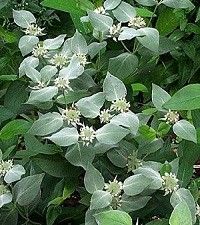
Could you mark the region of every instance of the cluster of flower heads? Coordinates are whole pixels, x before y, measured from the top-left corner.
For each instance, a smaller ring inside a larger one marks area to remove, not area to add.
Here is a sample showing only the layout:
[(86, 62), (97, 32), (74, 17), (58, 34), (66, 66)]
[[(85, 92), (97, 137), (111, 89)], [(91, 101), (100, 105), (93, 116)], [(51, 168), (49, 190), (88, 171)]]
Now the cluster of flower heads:
[[(145, 21), (142, 17), (138, 16), (134, 16), (127, 22), (125, 23), (129, 26), (128, 27), (136, 29), (143, 28), (147, 26), (146, 22)], [(122, 22), (118, 22), (120, 23), (114, 24), (112, 25), (109, 30), (109, 34), (107, 34), (107, 37), (113, 38), (114, 41), (117, 41), (119, 36), (123, 30)], [(95, 13), (103, 15), (110, 15), (102, 5), (94, 10)]]
[(173, 125), (179, 121), (180, 116), (178, 112), (177, 111), (173, 111), (169, 110), (164, 116), (165, 117), (160, 119), (164, 121), (168, 124), (169, 124)]
[(164, 192), (165, 190), (165, 195), (166, 195), (175, 191), (178, 190), (179, 186), (178, 184), (179, 180), (177, 179), (176, 175), (172, 173), (168, 173), (166, 172), (162, 177), (163, 187)]
[(6, 160), (8, 161), (1, 160), (0, 165), (0, 178), (6, 175), (7, 172), (10, 171), (13, 167), (13, 160)]
[[(67, 107), (64, 109), (60, 109), (60, 110), (62, 117), (67, 123), (69, 125), (76, 126), (74, 127), (80, 126), (80, 137), (84, 144), (88, 146), (88, 145), (94, 141), (96, 136), (96, 132), (92, 126), (88, 126), (82, 123), (81, 122), (81, 113), (79, 109), (73, 103), (71, 107)], [(130, 103), (126, 101), (125, 97), (111, 102), (112, 103), (109, 109), (104, 109), (100, 111), (100, 113), (99, 118), (101, 123), (109, 123), (113, 116), (114, 116), (118, 113), (127, 112), (129, 111)]]
[(105, 191), (109, 192), (112, 196), (112, 200), (111, 205), (113, 209), (116, 209), (121, 206), (121, 197), (123, 196), (121, 196), (123, 189), (123, 184), (122, 182), (117, 180), (117, 177), (115, 177), (113, 181), (109, 181), (109, 183), (106, 183), (104, 186)]

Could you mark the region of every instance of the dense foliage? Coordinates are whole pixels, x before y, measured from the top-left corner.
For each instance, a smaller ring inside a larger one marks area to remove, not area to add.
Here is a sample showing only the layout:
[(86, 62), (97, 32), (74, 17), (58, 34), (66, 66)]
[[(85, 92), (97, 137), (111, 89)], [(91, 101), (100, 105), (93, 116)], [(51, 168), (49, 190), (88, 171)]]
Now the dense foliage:
[(7, 225), (61, 224), (84, 225), (196, 225), (200, 224), (200, 208), (198, 204), (200, 193), (199, 167), (200, 153), (200, 53), (200, 13), (198, 1), (181, 0), (57, 0), (0, 0), (0, 9), (0, 126), (0, 225)]

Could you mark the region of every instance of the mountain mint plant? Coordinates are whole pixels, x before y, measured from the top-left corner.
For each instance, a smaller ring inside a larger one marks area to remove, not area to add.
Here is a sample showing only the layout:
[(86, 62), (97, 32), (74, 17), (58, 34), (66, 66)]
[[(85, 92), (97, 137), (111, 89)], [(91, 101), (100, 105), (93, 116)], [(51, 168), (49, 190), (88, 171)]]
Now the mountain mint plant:
[[(3, 127), (0, 132), (0, 195), (0, 220), (2, 225), (35, 224), (60, 225), (64, 224), (75, 225), (130, 225), (134, 224), (153, 225), (198, 225), (200, 221), (199, 198), (199, 172), (198, 167), (200, 154), (199, 143), (200, 85), (192, 80), (199, 68), (199, 61), (195, 61), (198, 55), (193, 44), (199, 41), (199, 25), (200, 15), (191, 0), (142, 0), (68, 1), (60, 1), (44, 0), (38, 9), (39, 2), (33, 1), (36, 10), (29, 9), (30, 1), (23, 1), (23, 9), (13, 9), (14, 26), (18, 34), (19, 40), (20, 62), (18, 72), (13, 85), (5, 85), (0, 95), (4, 97), (5, 106), (0, 107), (0, 123)], [(66, 21), (59, 27), (52, 24), (52, 29), (41, 22), (44, 9), (40, 7), (48, 7), (68, 12), (60, 14)], [(189, 15), (197, 15), (196, 24), (191, 25)], [(193, 67), (185, 69), (188, 60)], [(73, 22), (73, 27), (65, 28)], [(14, 92), (14, 98), (9, 99)], [(194, 40), (187, 40), (195, 36)]]

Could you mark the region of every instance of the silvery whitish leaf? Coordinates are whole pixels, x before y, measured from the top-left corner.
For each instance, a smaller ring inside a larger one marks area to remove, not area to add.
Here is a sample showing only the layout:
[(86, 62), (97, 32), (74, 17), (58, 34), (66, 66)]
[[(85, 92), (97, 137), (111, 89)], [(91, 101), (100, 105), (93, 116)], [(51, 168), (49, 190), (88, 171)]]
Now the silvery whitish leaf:
[(25, 70), (27, 67), (31, 67), (36, 68), (39, 64), (39, 59), (32, 56), (28, 56), (30, 57), (25, 58), (20, 65), (19, 70), (19, 77), (21, 77), (25, 75), (26, 73), (25, 74)]
[(92, 60), (100, 51), (106, 47), (107, 43), (107, 42), (104, 41), (100, 43), (96, 42), (91, 43), (88, 47), (88, 53), (90, 56)]
[(96, 137), (99, 142), (103, 144), (114, 145), (121, 141), (124, 137), (130, 133), (130, 131), (126, 129), (115, 124), (110, 123), (105, 125), (96, 131)]
[(112, 10), (116, 8), (121, 2), (123, 0), (106, 0), (104, 3), (104, 8), (107, 10)]
[(137, 0), (135, 1), (142, 5), (147, 6), (153, 6), (157, 4), (157, 1), (155, 0)]
[(37, 90), (32, 90), (30, 94), (29, 98), (27, 102), (27, 104), (31, 104), (46, 102), (51, 101), (54, 96), (58, 94), (58, 88), (54, 86), (48, 86), (50, 87), (45, 87), (41, 89)]
[(95, 209), (99, 209), (104, 208), (110, 205), (112, 201), (112, 196), (109, 192), (100, 190), (98, 190), (94, 192), (91, 198), (90, 207), (91, 210)]
[(80, 111), (83, 116), (87, 118), (95, 118), (100, 114), (100, 110), (102, 107), (105, 101), (105, 94), (102, 92), (100, 92), (91, 96), (80, 99), (76, 104), (77, 107)]
[(173, 125), (173, 130), (176, 135), (181, 138), (186, 140), (191, 141), (195, 143), (197, 143), (197, 133), (195, 128), (194, 125), (193, 125), (189, 122), (185, 120), (181, 120), (177, 122)]
[(47, 65), (45, 66), (40, 70), (41, 80), (42, 82), (47, 83), (55, 76), (58, 71), (58, 68), (57, 70), (56, 66)]
[(84, 71), (84, 67), (81, 65), (80, 64), (80, 63), (77, 57), (74, 55), (71, 60), (68, 66), (59, 71), (59, 76), (65, 79), (75, 79), (81, 75), (82, 75)]
[(150, 28), (146, 27), (147, 28), (141, 28), (137, 30), (141, 35), (139, 35), (143, 37), (137, 37), (137, 40), (145, 47), (154, 52), (158, 52), (159, 44), (159, 34), (158, 30), (154, 28)]
[(121, 113), (113, 117), (110, 122), (111, 123), (125, 127), (131, 130), (129, 131), (134, 135), (136, 135), (138, 131), (139, 127), (139, 120), (137, 116), (137, 115), (130, 111), (130, 112)]
[(152, 101), (157, 110), (162, 111), (167, 111), (165, 110), (164, 110), (162, 106), (164, 106), (162, 105), (171, 99), (171, 97), (165, 90), (158, 86), (154, 84), (152, 84)]
[(21, 10), (17, 11), (18, 10), (13, 10), (13, 14), (14, 22), (19, 26), (23, 28), (27, 28), (30, 24), (35, 23), (36, 23), (36, 20), (34, 16), (31, 12), (25, 10)]
[(10, 192), (0, 195), (0, 208), (1, 208), (5, 205), (11, 202), (12, 202), (12, 194)]
[(39, 38), (35, 36), (25, 35), (26, 36), (22, 36), (19, 41), (19, 45), (18, 45), (20, 50), (22, 54), (22, 56), (24, 56), (28, 54), (33, 51), (33, 48), (38, 44), (39, 40)]
[(41, 76), (40, 72), (38, 72), (35, 68), (28, 66), (29, 67), (25, 67), (25, 70), (26, 76), (30, 78), (34, 83), (38, 83), (41, 82)]
[(53, 39), (48, 39), (44, 40), (43, 45), (44, 48), (50, 50), (55, 50), (60, 48), (64, 42), (64, 40), (66, 36), (64, 33), (63, 35), (59, 35), (59, 36)]
[(106, 96), (106, 100), (111, 101), (112, 101), (126, 97), (127, 93), (126, 87), (125, 86), (123, 82), (114, 76), (112, 75), (108, 72), (108, 73), (104, 81), (103, 86), (103, 92), (104, 92)]
[(63, 126), (63, 120), (62, 116), (58, 113), (56, 112), (52, 112), (54, 113), (48, 113), (43, 115), (39, 117), (39, 119), (34, 122), (32, 126), (29, 130), (28, 133), (32, 134), (33, 135), (43, 136), (48, 135), (57, 131)]
[(136, 12), (135, 8), (131, 5), (127, 3), (122, 1), (120, 5), (117, 8), (112, 11), (114, 16), (115, 16), (116, 19), (120, 22), (124, 22), (124, 23), (129, 21), (136, 16)]
[(79, 136), (79, 134), (76, 128), (72, 128), (66, 127), (68, 128), (64, 128), (56, 133), (55, 133), (52, 135), (46, 138), (48, 139), (55, 143), (56, 145), (63, 146), (69, 146), (78, 142)]
[(22, 175), (24, 175), (26, 172), (23, 166), (21, 165), (14, 165), (13, 168), (10, 169), (6, 174), (4, 178), (4, 181), (9, 184), (14, 182), (20, 180)]
[(121, 41), (126, 40), (130, 40), (136, 37), (140, 36), (142, 35), (138, 32), (139, 31), (133, 28), (124, 27), (123, 26), (122, 31), (119, 36), (118, 39), (119, 40), (123, 40)]
[(80, 34), (77, 30), (76, 32), (72, 38), (71, 41), (71, 48), (73, 53), (78, 54), (82, 54), (86, 55), (88, 52), (87, 42), (86, 41), (82, 34)]
[(102, 32), (108, 31), (113, 24), (113, 19), (111, 17), (104, 15), (102, 15), (92, 11), (89, 11), (88, 14), (90, 21), (95, 30)]

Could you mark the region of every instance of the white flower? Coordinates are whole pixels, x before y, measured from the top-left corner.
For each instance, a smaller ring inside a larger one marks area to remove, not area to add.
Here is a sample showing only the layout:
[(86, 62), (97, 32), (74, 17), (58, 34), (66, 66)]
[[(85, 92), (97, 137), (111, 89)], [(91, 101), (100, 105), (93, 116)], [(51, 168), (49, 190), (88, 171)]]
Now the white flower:
[(176, 191), (179, 187), (178, 182), (179, 180), (177, 179), (175, 174), (170, 173), (166, 173), (164, 174), (166, 175), (162, 176), (163, 190), (165, 190), (165, 195), (166, 195), (173, 192), (174, 191)]
[(0, 178), (1, 176), (5, 176), (5, 175), (9, 170), (13, 168), (13, 160), (3, 161), (3, 159), (0, 163)]
[(197, 203), (196, 208), (196, 216), (200, 217), (200, 207)]
[(109, 183), (106, 183), (104, 187), (105, 190), (114, 196), (115, 196), (115, 197), (120, 195), (122, 190), (123, 190), (123, 183), (118, 181), (117, 180), (116, 176), (113, 181), (109, 181)]
[(169, 110), (168, 114), (167, 112), (166, 114), (163, 119), (162, 117), (161, 120), (166, 121), (167, 124), (174, 124), (179, 121), (179, 113), (177, 111), (173, 111)]
[(108, 123), (112, 117), (112, 115), (111, 115), (109, 110), (107, 108), (105, 111), (105, 109), (101, 111), (99, 116), (100, 118), (100, 122), (103, 123)]
[(143, 161), (142, 160), (137, 158), (137, 152), (132, 152), (134, 153), (129, 156), (128, 157), (127, 162), (128, 172), (133, 171), (136, 169), (137, 169), (143, 165)]
[(87, 56), (85, 54), (77, 53), (76, 56), (78, 59), (81, 65), (84, 66), (89, 63), (87, 61)]
[(64, 55), (61, 53), (59, 54), (57, 54), (53, 56), (53, 57), (50, 61), (50, 63), (56, 66), (61, 68), (67, 64), (68, 62), (68, 57)]
[(109, 29), (109, 33), (108, 37), (112, 37), (114, 41), (117, 41), (117, 39), (122, 31), (121, 23), (116, 24), (118, 25), (111, 25), (113, 26)]
[(24, 31), (26, 35), (40, 36), (45, 35), (43, 32), (44, 28), (40, 28), (37, 24), (30, 24), (26, 29), (25, 31)]
[(94, 129), (92, 128), (94, 127), (91, 127), (83, 125), (84, 126), (80, 129), (81, 133), (80, 131), (80, 137), (82, 140), (85, 145), (86, 143), (86, 147), (87, 145), (88, 147), (89, 143), (92, 143), (96, 136), (96, 133)]
[(105, 8), (102, 6), (99, 7), (94, 10), (95, 13), (102, 14), (106, 14)]
[(72, 107), (68, 109), (67, 107), (66, 109), (62, 111), (62, 116), (64, 120), (67, 120), (68, 124), (70, 124), (75, 125), (80, 123), (80, 116), (81, 114), (79, 110), (73, 105), (72, 106)]
[(46, 84), (43, 82), (39, 81), (38, 84), (33, 87), (31, 87), (31, 89), (36, 90), (42, 89), (42, 88), (46, 87)]
[(134, 17), (129, 21), (128, 26), (131, 27), (137, 28), (141, 28), (146, 26), (146, 23), (143, 18), (138, 16), (139, 17)]
[(32, 52), (35, 57), (47, 57), (48, 50), (44, 48), (41, 44), (38, 44), (33, 50)]
[(119, 111), (121, 112), (125, 112), (129, 111), (130, 105), (130, 103), (126, 101), (126, 99), (124, 98), (120, 98), (122, 99), (118, 99), (114, 101), (112, 101), (112, 104), (110, 109), (113, 110)]
[(56, 78), (54, 82), (55, 86), (61, 89), (69, 90), (72, 91), (72, 88), (69, 86), (70, 82), (68, 79), (65, 79), (61, 77), (57, 77), (59, 78)]

